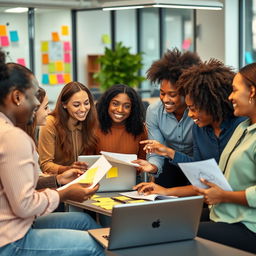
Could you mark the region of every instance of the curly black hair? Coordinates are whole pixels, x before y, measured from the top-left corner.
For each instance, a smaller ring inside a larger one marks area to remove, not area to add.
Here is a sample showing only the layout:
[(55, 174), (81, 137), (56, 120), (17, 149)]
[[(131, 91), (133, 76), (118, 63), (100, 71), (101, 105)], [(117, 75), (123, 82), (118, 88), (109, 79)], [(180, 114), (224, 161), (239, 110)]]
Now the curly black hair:
[(216, 59), (210, 59), (210, 60), (200, 64), (192, 67), (183, 72), (176, 84), (180, 94), (189, 96), (193, 102), (196, 109), (203, 110), (208, 114), (211, 115), (214, 121), (221, 121), (227, 117), (233, 117), (233, 108), (232, 104), (228, 99), (228, 98), (232, 91), (232, 82), (235, 74), (230, 67), (225, 66), (222, 62)]
[(23, 66), (19, 64), (15, 63), (9, 63), (5, 64), (5, 54), (0, 48), (0, 104), (3, 104), (4, 98), (8, 95), (12, 88), (16, 88), (18, 90), (23, 92), (24, 91), (32, 86), (32, 79), (31, 77), (33, 74), (30, 70)]
[(174, 50), (167, 50), (167, 51), (161, 59), (154, 62), (148, 70), (147, 73), (147, 77), (151, 82), (156, 83), (161, 83), (162, 80), (167, 80), (171, 82), (173, 84), (175, 84), (184, 70), (194, 65), (201, 63), (200, 57), (195, 53), (191, 52), (188, 51), (183, 53), (176, 48), (172, 49)]
[(125, 121), (125, 127), (127, 132), (132, 134), (135, 137), (139, 135), (143, 132), (144, 128), (145, 114), (144, 105), (143, 107), (142, 101), (140, 97), (134, 89), (126, 85), (122, 84), (114, 85), (103, 94), (96, 104), (96, 108), (98, 113), (98, 117), (101, 130), (106, 134), (109, 132), (112, 126), (112, 120), (108, 113), (108, 110), (110, 102), (115, 96), (121, 93), (127, 94), (131, 101), (131, 112), (129, 116)]

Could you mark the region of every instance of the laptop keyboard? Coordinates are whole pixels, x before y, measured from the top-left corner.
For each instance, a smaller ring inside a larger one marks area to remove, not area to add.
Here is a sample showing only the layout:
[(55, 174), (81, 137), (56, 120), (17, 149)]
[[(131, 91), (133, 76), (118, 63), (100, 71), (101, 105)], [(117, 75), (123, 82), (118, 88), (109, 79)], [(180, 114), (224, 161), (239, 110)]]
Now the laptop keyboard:
[(102, 237), (107, 240), (109, 240), (109, 235), (103, 235)]

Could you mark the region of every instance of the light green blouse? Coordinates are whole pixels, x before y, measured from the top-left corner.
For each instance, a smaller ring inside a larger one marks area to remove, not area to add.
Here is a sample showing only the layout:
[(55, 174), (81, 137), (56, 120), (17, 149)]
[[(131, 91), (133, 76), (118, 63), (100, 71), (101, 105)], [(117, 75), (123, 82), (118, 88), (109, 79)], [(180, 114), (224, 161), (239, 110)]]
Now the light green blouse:
[[(227, 203), (221, 203), (213, 206), (210, 215), (211, 220), (218, 222), (234, 223), (241, 222), (249, 229), (254, 232), (256, 232), (256, 124), (250, 125), (250, 120), (248, 119), (241, 123), (236, 129), (230, 140), (226, 146), (221, 156), (219, 164), (221, 170), (224, 171), (225, 165), (226, 167), (225, 176), (234, 191), (240, 191), (245, 190), (247, 202), (249, 206), (245, 206), (237, 204)], [(245, 130), (247, 130), (246, 134), (239, 145), (236, 145)], [(231, 153), (235, 146), (235, 150)]]

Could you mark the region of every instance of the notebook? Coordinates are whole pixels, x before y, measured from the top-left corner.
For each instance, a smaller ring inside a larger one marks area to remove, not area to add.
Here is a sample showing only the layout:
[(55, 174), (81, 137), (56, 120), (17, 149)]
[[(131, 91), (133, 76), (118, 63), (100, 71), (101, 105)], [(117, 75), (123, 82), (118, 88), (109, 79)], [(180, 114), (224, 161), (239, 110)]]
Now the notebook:
[(109, 228), (88, 230), (89, 234), (105, 247), (111, 250), (145, 245), (156, 244), (175, 241), (192, 239), (196, 236), (201, 214), (203, 202), (203, 196), (194, 196), (165, 200), (155, 201), (133, 204), (121, 204), (113, 207), (111, 224)]
[[(100, 187), (98, 191), (101, 192), (124, 191), (127, 191), (132, 190), (133, 187), (136, 183), (136, 170), (134, 166), (129, 166), (124, 164), (118, 163), (112, 161), (108, 161), (113, 165), (111, 166), (116, 167), (116, 172), (117, 176), (109, 178), (110, 177), (106, 176), (100, 181)], [(78, 161), (82, 161), (87, 162), (89, 167), (97, 161), (101, 155), (82, 155), (78, 156)]]

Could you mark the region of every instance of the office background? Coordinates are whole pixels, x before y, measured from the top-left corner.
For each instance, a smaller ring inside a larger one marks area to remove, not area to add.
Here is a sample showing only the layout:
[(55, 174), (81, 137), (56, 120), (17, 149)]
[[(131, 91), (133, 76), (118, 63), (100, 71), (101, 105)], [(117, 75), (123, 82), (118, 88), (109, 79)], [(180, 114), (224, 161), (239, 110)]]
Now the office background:
[[(6, 8), (14, 7), (14, 1), (0, 1), (0, 25), (6, 26), (9, 31), (17, 31), (19, 38), (17, 42), (11, 42), (2, 48), (8, 53), (8, 60), (15, 62), (19, 59), (23, 59), (26, 66), (32, 69), (41, 84), (43, 83), (43, 74), (47, 72), (42, 64), (42, 42), (52, 40), (52, 33), (57, 31), (60, 35), (60, 41), (70, 42), (70, 59), (63, 69), (69, 73), (71, 78), (86, 84), (88, 83), (87, 73), (88, 67), (87, 56), (92, 54), (99, 55), (103, 54), (105, 47), (113, 48), (116, 42), (122, 42), (126, 46), (131, 47), (131, 53), (143, 52), (143, 61), (144, 65), (141, 71), (142, 76), (153, 61), (159, 59), (166, 49), (176, 47), (182, 50), (196, 51), (203, 59), (216, 58), (237, 69), (246, 64), (254, 61), (256, 46), (256, 0), (223, 0), (224, 8), (220, 10), (203, 10), (156, 8), (148, 8), (133, 10), (103, 11), (98, 8), (85, 8), (77, 10), (68, 6), (56, 7), (53, 3), (58, 1), (45, 2), (45, 6), (35, 7), (30, 5), (29, 11), (24, 13), (5, 13)], [(54, 84), (42, 84), (48, 93), (50, 101), (54, 104), (58, 94), (65, 82)], [(152, 87), (147, 80), (139, 85), (143, 92), (142, 96), (147, 97), (151, 96)], [(68, 28), (68, 33), (61, 35), (61, 30), (64, 26)], [(24, 0), (23, 5), (29, 2)], [(5, 3), (10, 2), (10, 7)], [(73, 1), (62, 1), (64, 3)]]

